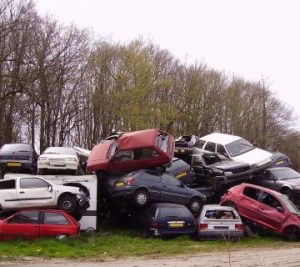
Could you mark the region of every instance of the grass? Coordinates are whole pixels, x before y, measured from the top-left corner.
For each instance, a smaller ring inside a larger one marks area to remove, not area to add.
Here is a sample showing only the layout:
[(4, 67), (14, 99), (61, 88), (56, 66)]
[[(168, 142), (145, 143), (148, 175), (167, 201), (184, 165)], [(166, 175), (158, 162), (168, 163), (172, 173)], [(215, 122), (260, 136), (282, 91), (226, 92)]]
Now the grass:
[(106, 260), (104, 259), (113, 257), (116, 258), (132, 256), (136, 257), (143, 256), (162, 256), (216, 251), (225, 250), (233, 250), (249, 248), (263, 248), (288, 247), (292, 244), (294, 248), (298, 244), (288, 242), (284, 239), (276, 236), (266, 236), (262, 237), (258, 236), (243, 239), (239, 242), (226, 242), (222, 240), (214, 241), (197, 242), (185, 236), (169, 239), (154, 238), (144, 239), (136, 232), (132, 230), (116, 229), (107, 229), (91, 235), (83, 234), (76, 238), (70, 238), (62, 240), (47, 238), (30, 241), (24, 240), (18, 240), (0, 243), (0, 259), (17, 259), (25, 256), (54, 258), (81, 259), (85, 258), (87, 259), (96, 258)]

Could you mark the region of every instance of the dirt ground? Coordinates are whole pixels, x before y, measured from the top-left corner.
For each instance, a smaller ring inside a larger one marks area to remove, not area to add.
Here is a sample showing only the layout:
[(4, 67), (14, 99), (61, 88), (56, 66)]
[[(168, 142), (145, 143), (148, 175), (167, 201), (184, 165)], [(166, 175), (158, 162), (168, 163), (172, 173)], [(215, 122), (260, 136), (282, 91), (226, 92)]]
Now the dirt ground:
[(16, 261), (1, 261), (0, 266), (19, 266), (36, 267), (40, 266), (47, 267), (55, 267), (59, 266), (70, 267), (76, 266), (87, 267), (92, 267), (97, 266), (104, 267), (154, 267), (158, 266), (169, 267), (181, 267), (185, 266), (192, 267), (260, 267), (264, 266), (291, 267), (300, 267), (300, 247), (297, 243), (297, 247), (274, 249), (255, 249), (237, 250), (217, 252), (201, 253), (190, 255), (181, 255), (170, 257), (158, 257), (160, 258), (151, 257), (143, 258), (109, 259), (81, 260), (53, 260), (38, 258), (26, 258)]

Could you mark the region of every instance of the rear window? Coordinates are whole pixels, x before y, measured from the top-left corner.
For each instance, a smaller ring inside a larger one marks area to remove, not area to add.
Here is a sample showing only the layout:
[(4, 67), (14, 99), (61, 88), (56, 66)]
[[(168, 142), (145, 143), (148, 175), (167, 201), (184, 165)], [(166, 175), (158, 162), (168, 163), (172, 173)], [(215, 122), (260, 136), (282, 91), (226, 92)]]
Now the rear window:
[(30, 152), (31, 150), (31, 148), (29, 144), (4, 144), (6, 145), (2, 146), (1, 151), (4, 152), (13, 152), (11, 151), (18, 152)]
[(197, 139), (194, 146), (198, 148), (203, 148), (203, 146), (205, 143), (205, 141), (203, 140)]
[(190, 168), (190, 167), (185, 161), (178, 159), (177, 159), (173, 161), (171, 166), (167, 168), (167, 171), (172, 173), (177, 170), (185, 170)]
[(167, 152), (168, 146), (168, 137), (169, 139), (168, 135), (162, 132), (161, 132), (157, 135), (156, 140), (156, 146), (165, 152)]
[(65, 217), (63, 214), (56, 213), (50, 212), (45, 212), (44, 217), (44, 224), (48, 224), (61, 225), (68, 225), (69, 223), (69, 222)]
[(192, 215), (190, 213), (186, 208), (182, 207), (164, 207), (165, 208), (160, 208), (159, 215), (159, 217), (163, 218), (168, 217), (188, 217)]
[(206, 211), (204, 217), (208, 219), (234, 219), (238, 218), (234, 212), (229, 210), (225, 210), (211, 209)]
[(152, 182), (159, 183), (161, 181), (161, 177), (157, 175), (155, 175), (155, 171), (152, 172), (151, 169), (149, 172), (148, 170), (144, 173), (146, 174), (143, 174), (140, 176), (141, 180)]
[(43, 153), (44, 154), (62, 154), (77, 155), (75, 150), (73, 148), (67, 147), (50, 147), (46, 149)]
[(15, 180), (7, 180), (5, 181), (1, 181), (0, 184), (0, 190), (11, 189), (15, 189)]

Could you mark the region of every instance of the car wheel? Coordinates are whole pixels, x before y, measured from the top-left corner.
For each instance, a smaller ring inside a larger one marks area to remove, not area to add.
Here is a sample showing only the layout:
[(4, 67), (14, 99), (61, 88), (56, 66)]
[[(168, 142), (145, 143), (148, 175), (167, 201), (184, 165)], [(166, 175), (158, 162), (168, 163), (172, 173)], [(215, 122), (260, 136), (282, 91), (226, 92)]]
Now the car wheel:
[(285, 231), (285, 234), (288, 240), (291, 241), (297, 241), (299, 238), (300, 234), (300, 230), (299, 228), (295, 226), (290, 226), (292, 227), (288, 227)]
[(141, 207), (146, 206), (148, 204), (149, 200), (149, 193), (145, 190), (138, 190), (134, 195), (134, 200), (135, 204)]
[(65, 195), (61, 197), (58, 202), (58, 208), (65, 211), (69, 213), (72, 213), (76, 211), (77, 205), (76, 198), (74, 196), (70, 195)]
[(281, 193), (286, 195), (287, 197), (288, 195), (289, 200), (294, 201), (293, 193), (292, 190), (289, 189), (289, 188), (286, 188), (282, 189)]
[(143, 228), (142, 233), (142, 237), (144, 238), (148, 238), (150, 236), (148, 231), (147, 228)]
[(200, 212), (202, 208), (202, 201), (198, 198), (192, 198), (190, 202), (189, 203), (188, 207), (193, 214), (200, 214)]

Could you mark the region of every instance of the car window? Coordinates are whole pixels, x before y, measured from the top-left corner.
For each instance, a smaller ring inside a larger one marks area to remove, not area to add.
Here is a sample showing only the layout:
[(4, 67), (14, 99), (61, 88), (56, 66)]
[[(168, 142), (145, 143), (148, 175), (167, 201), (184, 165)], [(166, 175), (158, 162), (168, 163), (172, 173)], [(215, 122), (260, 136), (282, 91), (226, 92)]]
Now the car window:
[(6, 144), (2, 146), (1, 151), (4, 152), (13, 152), (11, 151), (18, 152), (30, 152), (31, 150), (31, 146), (28, 144)]
[(198, 148), (202, 148), (205, 143), (205, 141), (204, 140), (196, 139), (195, 145), (194, 146)]
[(120, 151), (115, 155), (113, 160), (117, 162), (124, 161), (133, 160), (134, 158), (134, 151), (132, 150), (124, 150)]
[(77, 155), (76, 150), (74, 148), (70, 147), (50, 147), (46, 149), (43, 153), (44, 154), (62, 154)]
[(235, 219), (237, 218), (234, 212), (230, 210), (224, 210), (214, 209), (210, 209), (205, 212), (205, 218), (212, 219)]
[(260, 192), (260, 190), (255, 188), (249, 187), (245, 187), (243, 191), (243, 193), (244, 195), (256, 200), (258, 200)]
[(8, 223), (19, 223), (32, 224), (36, 224), (38, 223), (39, 211), (21, 211), (14, 216), (8, 220)]
[(22, 178), (20, 181), (20, 188), (46, 188), (50, 185), (47, 182), (41, 179), (37, 178)]
[(222, 155), (227, 156), (228, 156), (226, 151), (223, 145), (218, 144), (217, 147), (217, 152)]
[(160, 208), (159, 212), (159, 216), (160, 218), (173, 217), (190, 217), (191, 215), (189, 211), (186, 208), (182, 207), (171, 208), (167, 207), (162, 207), (164, 208)]
[(165, 152), (167, 152), (168, 146), (168, 142), (169, 138), (167, 134), (162, 132), (161, 132), (157, 135), (156, 140), (156, 146)]
[(279, 201), (272, 195), (266, 192), (262, 192), (262, 194), (260, 198), (260, 202), (265, 204), (273, 208), (281, 207), (282, 209), (282, 207)]
[(264, 176), (265, 179), (270, 180), (274, 180), (274, 177), (270, 171), (265, 171)]
[(5, 181), (1, 181), (0, 184), (0, 190), (13, 189), (15, 189), (15, 180), (7, 180)]
[(207, 142), (207, 144), (206, 144), (204, 149), (208, 151), (215, 152), (216, 150), (216, 144), (211, 142)]
[(147, 158), (151, 158), (159, 156), (159, 154), (155, 151), (153, 149), (147, 148), (143, 148), (139, 149), (135, 149), (134, 152), (134, 160), (141, 160)]
[(44, 224), (64, 225), (68, 225), (69, 223), (69, 222), (65, 216), (63, 214), (51, 212), (45, 212), (44, 215)]
[(242, 138), (239, 139), (226, 145), (227, 150), (231, 157), (234, 157), (240, 155), (249, 151), (255, 148), (254, 147), (249, 141), (248, 141)]
[(170, 175), (164, 174), (162, 176), (163, 183), (169, 185), (178, 186), (182, 184), (174, 177)]

